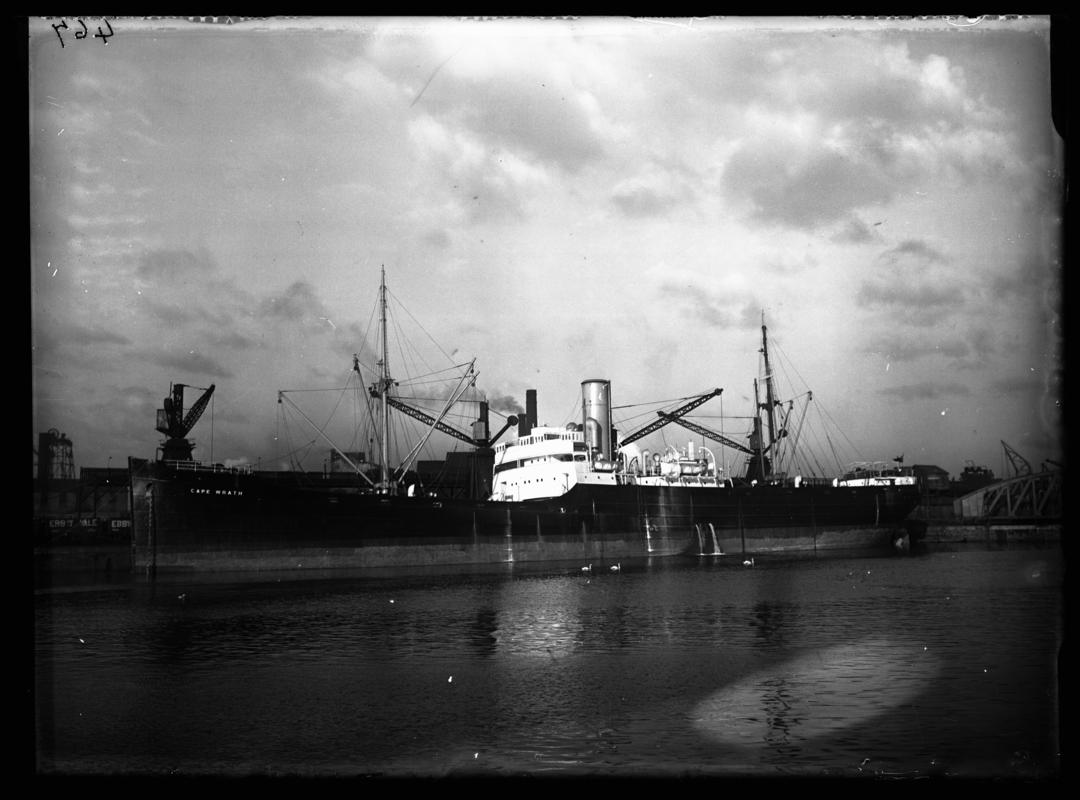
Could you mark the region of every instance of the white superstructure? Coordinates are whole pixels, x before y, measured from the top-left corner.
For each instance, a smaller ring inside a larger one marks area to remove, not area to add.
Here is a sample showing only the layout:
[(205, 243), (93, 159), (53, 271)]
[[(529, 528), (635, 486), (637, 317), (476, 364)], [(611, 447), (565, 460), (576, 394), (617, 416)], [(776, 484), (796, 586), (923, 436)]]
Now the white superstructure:
[(669, 446), (664, 453), (651, 453), (630, 445), (619, 449), (614, 460), (605, 459), (603, 453), (589, 448), (583, 431), (572, 425), (568, 428), (538, 427), (510, 442), (495, 446), (492, 501), (506, 502), (555, 497), (565, 494), (577, 483), (593, 485), (690, 486), (726, 487), (731, 485), (709, 450), (691, 443), (682, 451)]
[(833, 485), (846, 487), (863, 486), (915, 486), (918, 482), (913, 470), (899, 466), (891, 467), (885, 462), (855, 462), (845, 475), (835, 481)]
[(537, 427), (526, 434), (517, 436), (516, 441), (496, 445), (493, 473), (492, 501), (515, 501), (559, 496), (568, 491), (575, 483), (585, 481), (589, 471), (588, 455), (583, 433), (573, 428)]

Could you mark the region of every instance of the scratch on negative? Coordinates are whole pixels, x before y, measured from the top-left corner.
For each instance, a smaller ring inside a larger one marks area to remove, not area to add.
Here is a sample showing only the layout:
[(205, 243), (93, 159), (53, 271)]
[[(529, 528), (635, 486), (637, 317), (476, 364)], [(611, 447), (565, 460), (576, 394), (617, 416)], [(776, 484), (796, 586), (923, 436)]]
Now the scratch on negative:
[(410, 108), (415, 105), (439, 72), (448, 61), (456, 55), (463, 48), (459, 47), (456, 51), (445, 58), (435, 69), (427, 81), (421, 89), (410, 105)]

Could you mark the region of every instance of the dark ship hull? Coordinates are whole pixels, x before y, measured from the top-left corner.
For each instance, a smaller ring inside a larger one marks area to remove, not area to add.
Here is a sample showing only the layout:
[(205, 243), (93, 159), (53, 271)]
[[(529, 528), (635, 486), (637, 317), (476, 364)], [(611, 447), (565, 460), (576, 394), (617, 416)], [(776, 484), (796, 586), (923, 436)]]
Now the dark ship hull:
[(646, 486), (628, 481), (619, 485), (576, 485), (560, 497), (514, 502), (420, 496), (387, 496), (325, 482), (303, 485), (283, 480), (281, 475), (205, 468), (193, 463), (131, 460), (133, 564), (138, 571), (263, 571), (570, 561), (599, 566), (637, 558), (685, 555), (699, 557), (750, 557), (763, 554), (841, 550), (887, 550), (908, 548), (914, 534), (904, 520), (920, 500), (914, 487), (839, 487), (830, 485)]

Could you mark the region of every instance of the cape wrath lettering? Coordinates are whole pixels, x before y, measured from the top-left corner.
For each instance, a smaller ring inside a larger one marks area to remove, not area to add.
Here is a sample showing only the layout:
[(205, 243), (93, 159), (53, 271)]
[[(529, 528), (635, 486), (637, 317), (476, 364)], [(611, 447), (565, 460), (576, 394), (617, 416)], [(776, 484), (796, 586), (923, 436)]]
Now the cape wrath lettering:
[(218, 489), (192, 488), (188, 491), (194, 495), (234, 496), (243, 496), (243, 490)]

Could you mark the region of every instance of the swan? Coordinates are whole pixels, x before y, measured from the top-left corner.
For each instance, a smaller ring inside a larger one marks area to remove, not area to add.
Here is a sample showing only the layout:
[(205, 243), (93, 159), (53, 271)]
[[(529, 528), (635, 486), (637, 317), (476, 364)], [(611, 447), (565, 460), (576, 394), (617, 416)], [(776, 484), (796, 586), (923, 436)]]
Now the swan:
[(610, 569), (613, 572), (617, 572), (621, 571), (621, 562), (611, 566)]
[(754, 559), (752, 556), (750, 559), (746, 560), (743, 561), (743, 566), (754, 566)]

